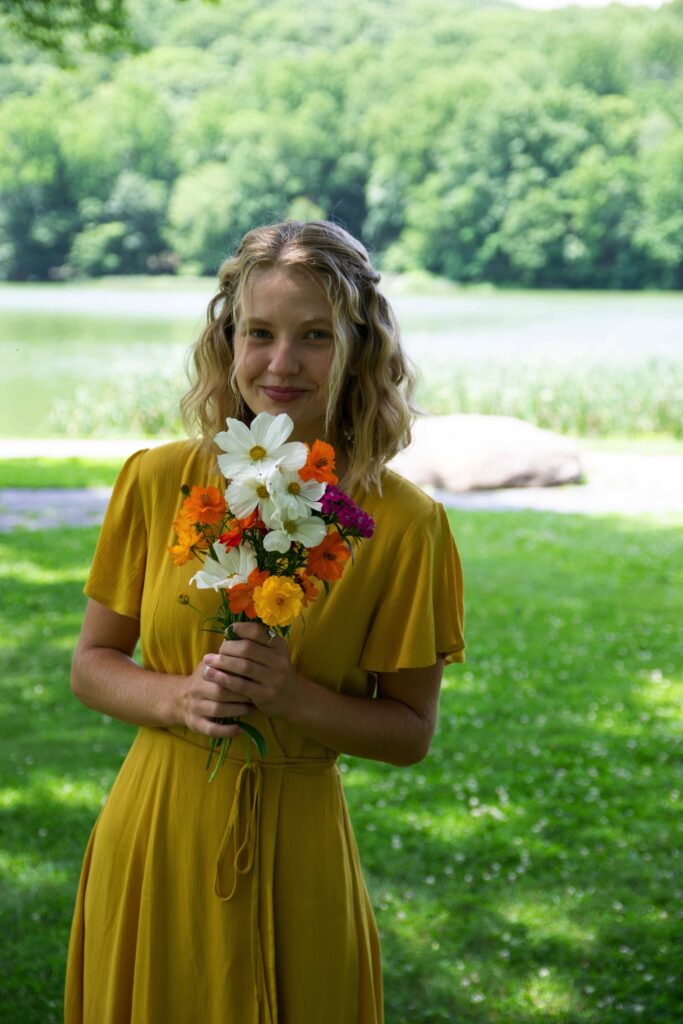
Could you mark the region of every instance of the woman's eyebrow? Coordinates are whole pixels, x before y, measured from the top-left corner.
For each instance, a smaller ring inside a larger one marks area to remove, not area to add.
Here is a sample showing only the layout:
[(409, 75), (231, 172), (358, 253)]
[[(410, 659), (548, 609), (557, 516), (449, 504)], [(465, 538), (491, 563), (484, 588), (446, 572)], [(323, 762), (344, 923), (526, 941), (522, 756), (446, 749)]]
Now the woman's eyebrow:
[[(307, 326), (313, 324), (325, 324), (331, 327), (332, 323), (332, 319), (324, 315), (317, 317), (309, 317), (301, 321), (301, 326)], [(270, 326), (272, 322), (265, 318), (254, 316), (247, 316), (243, 319), (250, 325), (257, 325)]]

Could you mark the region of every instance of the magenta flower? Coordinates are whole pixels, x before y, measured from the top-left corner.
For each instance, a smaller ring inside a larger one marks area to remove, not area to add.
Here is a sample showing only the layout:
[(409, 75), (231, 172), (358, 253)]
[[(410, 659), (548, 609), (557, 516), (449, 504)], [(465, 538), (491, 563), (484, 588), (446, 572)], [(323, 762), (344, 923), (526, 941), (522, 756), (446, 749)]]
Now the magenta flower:
[(328, 485), (324, 494), (321, 499), (321, 510), (324, 517), (332, 517), (343, 528), (351, 530), (359, 536), (365, 538), (370, 538), (374, 531), (374, 520), (357, 505), (350, 497), (333, 485)]

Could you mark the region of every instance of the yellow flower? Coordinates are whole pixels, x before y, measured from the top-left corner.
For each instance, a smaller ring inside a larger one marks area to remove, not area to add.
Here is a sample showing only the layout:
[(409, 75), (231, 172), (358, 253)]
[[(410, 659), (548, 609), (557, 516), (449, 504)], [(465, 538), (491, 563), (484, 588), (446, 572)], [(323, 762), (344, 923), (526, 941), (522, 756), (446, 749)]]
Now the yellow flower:
[(287, 627), (300, 612), (303, 604), (303, 593), (301, 587), (294, 582), (289, 577), (277, 576), (270, 576), (262, 585), (254, 590), (253, 600), (255, 609), (258, 616), (266, 625), (273, 627)]

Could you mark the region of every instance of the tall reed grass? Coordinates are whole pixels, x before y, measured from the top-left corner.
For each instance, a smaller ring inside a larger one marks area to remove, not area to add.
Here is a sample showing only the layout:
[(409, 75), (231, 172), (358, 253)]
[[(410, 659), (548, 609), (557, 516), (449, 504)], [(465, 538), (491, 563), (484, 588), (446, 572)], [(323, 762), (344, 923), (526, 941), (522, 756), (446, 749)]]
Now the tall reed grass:
[[(683, 439), (683, 362), (664, 359), (653, 359), (626, 366), (593, 364), (572, 366), (528, 361), (513, 364), (470, 361), (445, 371), (423, 370), (416, 397), (421, 411), (428, 414), (471, 413), (514, 416), (559, 433), (593, 437), (664, 435)], [(140, 376), (133, 384), (110, 391), (108, 398), (83, 390), (55, 405), (51, 418), (53, 434), (71, 436), (179, 436), (183, 433), (177, 404), (186, 384), (180, 377)]]
[(512, 365), (472, 363), (439, 377), (425, 373), (418, 395), (422, 409), (427, 413), (444, 414), (455, 412), (514, 416), (559, 433), (580, 436), (639, 436), (654, 434), (683, 438), (683, 363), (661, 359), (652, 359), (628, 366), (598, 364), (570, 366), (524, 362)]

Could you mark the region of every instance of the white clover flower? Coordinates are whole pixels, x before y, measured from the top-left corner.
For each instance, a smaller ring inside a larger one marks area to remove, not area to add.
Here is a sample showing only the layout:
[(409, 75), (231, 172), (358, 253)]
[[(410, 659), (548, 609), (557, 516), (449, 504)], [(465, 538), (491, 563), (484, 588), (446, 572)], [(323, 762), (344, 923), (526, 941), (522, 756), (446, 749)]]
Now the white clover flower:
[(256, 470), (265, 476), (279, 466), (295, 472), (305, 464), (308, 454), (306, 446), (300, 442), (284, 443), (293, 431), (293, 423), (290, 417), (284, 413), (274, 416), (265, 412), (257, 415), (249, 427), (237, 419), (226, 418), (228, 430), (215, 435), (214, 441), (228, 454), (218, 455), (218, 464), (224, 476), (233, 480), (244, 474), (252, 473)]
[(213, 546), (217, 561), (208, 556), (205, 559), (203, 569), (199, 571), (191, 578), (190, 583), (194, 583), (199, 589), (229, 589), (236, 584), (245, 582), (252, 570), (257, 568), (257, 560), (253, 547), (246, 543), (228, 551), (217, 541)]
[(314, 516), (309, 513), (306, 517), (290, 519), (286, 518), (274, 517), (271, 531), (265, 535), (263, 543), (266, 550), (270, 551), (287, 552), (293, 542), (298, 542), (307, 547), (314, 547), (321, 543), (327, 532), (327, 526), (321, 518)]

